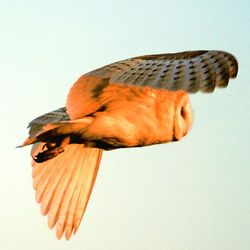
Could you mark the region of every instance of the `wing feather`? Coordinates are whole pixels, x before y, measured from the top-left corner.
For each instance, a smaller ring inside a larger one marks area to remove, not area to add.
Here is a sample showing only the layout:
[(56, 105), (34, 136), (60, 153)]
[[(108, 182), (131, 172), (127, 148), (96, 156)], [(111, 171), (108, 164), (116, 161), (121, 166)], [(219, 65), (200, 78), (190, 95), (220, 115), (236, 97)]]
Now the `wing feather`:
[(69, 119), (69, 117), (67, 113), (66, 112), (66, 108), (64, 107), (42, 115), (36, 118), (30, 122), (28, 126), (29, 130), (29, 134), (31, 138), (32, 137), (37, 134), (41, 132), (42, 127), (46, 124), (50, 123), (54, 123), (62, 121), (68, 121)]
[[(64, 231), (66, 226), (67, 218), (69, 216), (70, 210), (70, 204), (72, 200), (75, 195), (77, 196), (76, 188), (78, 180), (79, 181), (81, 181), (81, 176), (80, 172), (81, 168), (77, 168), (77, 167), (73, 169), (70, 181), (69, 181), (67, 189), (65, 191), (62, 204), (60, 208), (58, 220), (57, 229), (57, 237), (60, 238), (62, 237)], [(66, 238), (69, 238), (66, 231), (66, 235), (65, 233)], [(83, 159), (79, 159), (80, 163), (82, 160)]]
[[(81, 180), (83, 173), (83, 169), (80, 169), (79, 177), (76, 180), (74, 192), (74, 194), (71, 199), (68, 209), (67, 213), (67, 217), (65, 220), (65, 233), (66, 239), (69, 239), (72, 233), (74, 226), (73, 222), (74, 220), (74, 214), (76, 209), (78, 197), (79, 197), (80, 191), (82, 184), (83, 184)], [(58, 235), (56, 236), (60, 238), (61, 233), (60, 235)], [(59, 231), (60, 233), (60, 228)]]
[(59, 209), (63, 200), (64, 194), (67, 187), (69, 183), (69, 181), (73, 171), (73, 169), (76, 165), (80, 155), (81, 151), (80, 152), (76, 152), (73, 157), (72, 155), (72, 159), (67, 159), (71, 161), (71, 164), (64, 163), (65, 167), (65, 168), (56, 186), (53, 196), (49, 205), (48, 222), (49, 227), (52, 228), (54, 227), (57, 221)]
[[(73, 231), (76, 231), (79, 226), (82, 217), (88, 202), (94, 183), (100, 162), (102, 150), (95, 148), (84, 148), (83, 145), (73, 144), (66, 147), (64, 153), (50, 160), (38, 164), (33, 161), (33, 185), (36, 192), (36, 196), (37, 202), (41, 203), (41, 213), (44, 215), (48, 214), (48, 224), (51, 229), (57, 224), (57, 237), (61, 238), (64, 233), (66, 238), (69, 239)], [(42, 146), (42, 143), (33, 152), (34, 156)]]
[(190, 51), (168, 54), (151, 55), (136, 57), (113, 63), (88, 73), (84, 76), (92, 76), (101, 77), (109, 80), (110, 83), (118, 83), (127, 85), (150, 86), (156, 88), (161, 88), (175, 91), (181, 89), (191, 93), (199, 91), (206, 92), (208, 93), (214, 91), (215, 87), (226, 87), (230, 78), (235, 78), (238, 70), (238, 64), (236, 58), (227, 52), (214, 50), (208, 51), (202, 50), (204, 51)]
[[(80, 194), (78, 199), (75, 213), (74, 220), (74, 234), (78, 230), (80, 223), (84, 213), (94, 184), (98, 169), (96, 167), (95, 169), (91, 168), (91, 158), (95, 156), (96, 154), (96, 152), (89, 148), (89, 153), (88, 153), (90, 157), (88, 159), (85, 163), (87, 169), (86, 170), (84, 173), (84, 178), (86, 182), (82, 183), (82, 186), (80, 190)], [(97, 162), (98, 165), (100, 163), (101, 155), (98, 155)], [(92, 188), (89, 189), (83, 188), (86, 186), (86, 185)], [(82, 200), (86, 200), (86, 203), (83, 203)]]
[(49, 212), (52, 205), (50, 205), (52, 199), (56, 191), (56, 189), (59, 183), (61, 178), (62, 178), (64, 173), (67, 166), (67, 161), (71, 161), (70, 160), (67, 156), (68, 155), (61, 155), (63, 156), (58, 159), (59, 156), (54, 159), (58, 158), (56, 159), (58, 160), (54, 162), (53, 166), (55, 169), (54, 173), (53, 174), (49, 180), (47, 185), (42, 190), (43, 186), (42, 185), (36, 189), (36, 198), (38, 195), (42, 195), (41, 199), (40, 197), (41, 203), (41, 212), (44, 216), (45, 215)]

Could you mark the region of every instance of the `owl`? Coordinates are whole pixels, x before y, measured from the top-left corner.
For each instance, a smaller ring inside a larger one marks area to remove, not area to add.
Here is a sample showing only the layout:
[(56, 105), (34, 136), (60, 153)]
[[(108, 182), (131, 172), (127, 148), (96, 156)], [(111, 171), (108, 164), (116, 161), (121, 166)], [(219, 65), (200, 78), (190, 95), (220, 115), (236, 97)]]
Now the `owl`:
[(69, 92), (66, 102), (66, 106), (40, 116), (29, 123), (29, 136), (21, 146), (33, 144), (31, 152), (33, 185), (36, 195), (37, 202), (41, 204), (41, 213), (48, 216), (48, 228), (56, 227), (57, 238), (60, 239), (64, 235), (67, 240), (78, 230), (95, 182), (103, 151), (113, 150), (118, 148), (139, 147), (162, 143), (177, 141), (186, 135), (191, 128), (192, 122), (192, 113), (188, 94), (199, 92), (212, 93), (216, 87), (227, 87), (230, 78), (237, 77), (238, 63), (234, 56), (226, 52), (213, 50), (209, 51), (197, 51), (139, 56), (113, 63), (95, 70), (83, 75), (74, 83)]

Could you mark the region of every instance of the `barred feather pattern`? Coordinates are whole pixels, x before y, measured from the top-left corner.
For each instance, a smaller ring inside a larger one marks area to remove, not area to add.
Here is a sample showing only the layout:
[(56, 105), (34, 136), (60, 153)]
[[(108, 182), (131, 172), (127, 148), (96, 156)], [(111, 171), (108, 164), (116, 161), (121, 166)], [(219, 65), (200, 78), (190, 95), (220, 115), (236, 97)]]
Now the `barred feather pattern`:
[(168, 54), (149, 55), (145, 56), (131, 58), (108, 65), (93, 71), (86, 74), (86, 76), (96, 76), (109, 79), (109, 83), (118, 83), (127, 85), (148, 86), (155, 88), (166, 89), (176, 91), (181, 89), (190, 93), (194, 93), (200, 91), (209, 93), (214, 91), (215, 87), (226, 87), (230, 78), (235, 78), (238, 70), (238, 63), (234, 56), (224, 51), (207, 51), (190, 51)]

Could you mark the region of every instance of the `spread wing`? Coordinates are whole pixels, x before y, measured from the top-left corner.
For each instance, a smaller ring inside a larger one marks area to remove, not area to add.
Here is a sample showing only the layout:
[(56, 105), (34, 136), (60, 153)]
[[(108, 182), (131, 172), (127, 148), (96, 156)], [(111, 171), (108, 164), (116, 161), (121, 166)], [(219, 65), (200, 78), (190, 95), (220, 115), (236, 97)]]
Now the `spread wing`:
[[(102, 150), (95, 148), (86, 148), (80, 144), (72, 144), (65, 147), (65, 151), (61, 154), (54, 158), (41, 163), (32, 162), (33, 170), (32, 174), (33, 180), (33, 188), (35, 189), (37, 202), (41, 204), (41, 213), (44, 215), (48, 214), (48, 224), (51, 229), (56, 225), (57, 231), (57, 237), (60, 239), (64, 233), (67, 240), (71, 237), (72, 232), (76, 233), (81, 221), (94, 185), (100, 162), (102, 153)], [(34, 135), (41, 132), (44, 124), (69, 120), (64, 107), (41, 116), (35, 119), (29, 124), (30, 130), (30, 135)], [(32, 146), (31, 154), (33, 157), (43, 150), (44, 143), (38, 143)]]
[(94, 76), (106, 79), (109, 79), (109, 83), (119, 83), (128, 85), (149, 86), (156, 88), (161, 88), (175, 91), (181, 89), (191, 93), (199, 91), (206, 92), (212, 92), (217, 87), (227, 87), (230, 78), (235, 78), (238, 70), (238, 64), (236, 58), (232, 55), (226, 52), (220, 51), (207, 51), (190, 51), (168, 54), (161, 54), (141, 56), (128, 59), (111, 64), (87, 73), (85, 76)]
[(140, 56), (113, 63), (90, 72), (80, 77), (72, 87), (68, 95), (66, 107), (69, 115), (71, 119), (78, 119), (87, 115), (90, 115), (103, 108), (100, 99), (102, 93), (113, 83), (134, 86), (147, 86), (159, 89), (166, 89), (172, 91), (183, 90), (190, 93), (194, 93), (200, 91), (208, 93), (213, 92), (216, 87), (227, 87), (230, 78), (236, 78), (238, 70), (238, 64), (236, 58), (232, 55), (226, 52), (220, 51), (203, 51), (189, 51), (177, 53)]

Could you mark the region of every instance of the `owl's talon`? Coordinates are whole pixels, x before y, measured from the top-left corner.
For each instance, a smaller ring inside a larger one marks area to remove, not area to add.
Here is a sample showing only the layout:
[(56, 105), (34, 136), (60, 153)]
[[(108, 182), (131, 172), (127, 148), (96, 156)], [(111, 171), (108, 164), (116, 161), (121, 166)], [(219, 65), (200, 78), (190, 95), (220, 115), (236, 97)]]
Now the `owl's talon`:
[[(35, 157), (32, 157), (35, 162), (37, 163), (41, 163), (48, 160), (53, 158), (57, 156), (63, 152), (64, 152), (64, 148), (70, 141), (70, 137), (65, 137), (60, 143), (58, 146), (56, 143), (47, 143), (43, 145), (42, 149), (43, 151), (38, 153)], [(48, 148), (45, 150), (43, 149)]]
[(63, 152), (64, 150), (63, 148), (59, 146), (60, 147), (53, 147), (55, 148), (48, 149), (39, 153), (34, 157), (33, 158), (34, 161), (38, 163), (41, 163), (48, 160), (53, 158), (57, 156)]
[(47, 150), (53, 149), (56, 145), (56, 143), (50, 143), (48, 142), (44, 144), (42, 148), (42, 150), (48, 149)]

